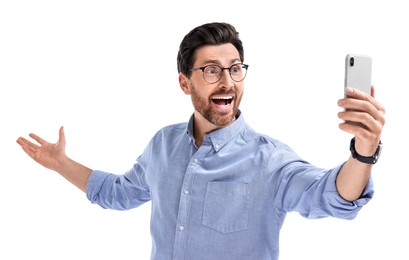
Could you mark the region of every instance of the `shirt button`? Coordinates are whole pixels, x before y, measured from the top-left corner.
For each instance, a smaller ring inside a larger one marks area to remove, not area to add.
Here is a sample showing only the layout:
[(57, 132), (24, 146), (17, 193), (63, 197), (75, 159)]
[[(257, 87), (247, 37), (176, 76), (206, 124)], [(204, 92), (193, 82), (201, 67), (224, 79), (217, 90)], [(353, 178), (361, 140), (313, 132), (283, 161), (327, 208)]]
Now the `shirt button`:
[(186, 228), (183, 226), (179, 226), (179, 230), (182, 231)]
[(195, 158), (194, 161), (196, 164), (197, 162), (198, 164), (199, 160)]
[(216, 149), (219, 149), (220, 146), (217, 144), (215, 146)]
[(188, 195), (189, 194), (189, 190), (185, 189), (184, 192), (185, 195)]

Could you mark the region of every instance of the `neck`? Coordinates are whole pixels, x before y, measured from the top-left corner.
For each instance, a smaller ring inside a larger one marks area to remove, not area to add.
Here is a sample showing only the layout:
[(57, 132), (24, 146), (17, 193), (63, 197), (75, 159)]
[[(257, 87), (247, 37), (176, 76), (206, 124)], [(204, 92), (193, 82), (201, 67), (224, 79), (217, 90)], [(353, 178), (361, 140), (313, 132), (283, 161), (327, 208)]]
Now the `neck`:
[[(198, 147), (202, 144), (204, 136), (209, 133), (227, 126), (228, 125), (223, 126), (219, 126), (212, 123), (205, 119), (199, 112), (195, 111), (194, 114), (194, 134), (195, 142)], [(234, 122), (236, 118), (234, 118), (230, 123)]]
[(194, 134), (195, 142), (198, 147), (202, 144), (204, 136), (209, 133), (218, 129), (219, 127), (211, 123), (203, 118), (199, 113), (195, 112), (194, 123)]

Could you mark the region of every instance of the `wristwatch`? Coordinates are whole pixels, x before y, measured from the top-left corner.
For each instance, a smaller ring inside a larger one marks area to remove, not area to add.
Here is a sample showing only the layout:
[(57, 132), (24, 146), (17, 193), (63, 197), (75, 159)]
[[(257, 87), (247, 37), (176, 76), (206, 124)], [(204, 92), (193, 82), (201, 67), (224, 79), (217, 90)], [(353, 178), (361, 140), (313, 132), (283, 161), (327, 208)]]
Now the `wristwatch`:
[(350, 150), (353, 158), (354, 158), (361, 162), (368, 164), (375, 164), (379, 159), (382, 149), (382, 142), (380, 141), (374, 155), (368, 157), (360, 155), (355, 149), (355, 138), (352, 138), (350, 144)]

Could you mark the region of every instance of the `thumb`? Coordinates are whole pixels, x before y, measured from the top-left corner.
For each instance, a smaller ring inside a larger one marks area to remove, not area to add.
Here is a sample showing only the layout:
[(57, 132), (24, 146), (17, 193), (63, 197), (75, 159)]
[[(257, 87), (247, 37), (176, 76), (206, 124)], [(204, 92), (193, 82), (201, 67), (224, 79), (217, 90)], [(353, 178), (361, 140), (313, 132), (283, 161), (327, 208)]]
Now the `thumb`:
[(59, 130), (59, 143), (61, 143), (65, 145), (65, 137), (64, 128), (62, 125)]

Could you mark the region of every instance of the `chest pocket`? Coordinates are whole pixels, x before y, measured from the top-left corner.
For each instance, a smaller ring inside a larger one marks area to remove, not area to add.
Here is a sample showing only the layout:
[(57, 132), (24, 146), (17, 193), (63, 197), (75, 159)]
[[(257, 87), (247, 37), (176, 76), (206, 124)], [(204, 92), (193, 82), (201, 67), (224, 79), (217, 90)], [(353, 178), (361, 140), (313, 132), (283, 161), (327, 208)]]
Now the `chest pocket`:
[(248, 228), (249, 207), (250, 199), (249, 188), (247, 183), (223, 182), (209, 182), (207, 186), (204, 204), (202, 224), (210, 228), (223, 233), (229, 233), (244, 230)]

